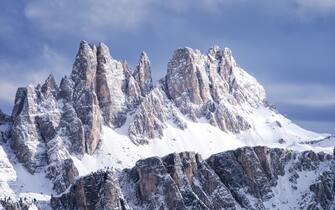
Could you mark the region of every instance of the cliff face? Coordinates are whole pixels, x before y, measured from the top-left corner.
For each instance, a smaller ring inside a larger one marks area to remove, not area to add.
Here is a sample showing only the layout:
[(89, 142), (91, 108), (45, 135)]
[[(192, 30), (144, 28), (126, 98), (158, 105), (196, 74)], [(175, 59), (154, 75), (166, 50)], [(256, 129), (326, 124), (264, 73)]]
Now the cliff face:
[(101, 205), (103, 202), (105, 209), (244, 209), (284, 209), (288, 208), (297, 209), (334, 209), (335, 181), (333, 156), (323, 153), (316, 153), (311, 151), (297, 152), (281, 149), (273, 149), (260, 147), (246, 147), (213, 155), (206, 160), (202, 160), (200, 155), (192, 152), (174, 153), (161, 158), (154, 157), (138, 161), (133, 169), (125, 169), (117, 175), (109, 170), (102, 170), (77, 180), (63, 195), (51, 198), (51, 204), (54, 209), (103, 209)]

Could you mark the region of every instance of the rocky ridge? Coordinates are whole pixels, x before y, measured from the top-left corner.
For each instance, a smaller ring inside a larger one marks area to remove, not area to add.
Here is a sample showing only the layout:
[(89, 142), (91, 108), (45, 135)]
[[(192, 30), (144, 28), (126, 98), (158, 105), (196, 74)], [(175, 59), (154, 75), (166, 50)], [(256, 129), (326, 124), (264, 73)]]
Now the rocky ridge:
[[(335, 168), (333, 156), (323, 153), (316, 153), (311, 151), (299, 152), (281, 149), (272, 149), (260, 146), (258, 147), (246, 147), (213, 155), (206, 160), (202, 160), (199, 154), (192, 152), (174, 153), (161, 158), (154, 157), (138, 161), (133, 169), (126, 169), (118, 174), (108, 169), (99, 171), (79, 179), (64, 193), (51, 199), (51, 206), (56, 209), (165, 209), (283, 209), (288, 203), (290, 209), (334, 209), (335, 181)], [(285, 197), (278, 193), (278, 189), (284, 189), (283, 193), (293, 193)], [(290, 200), (290, 196), (296, 198)], [(302, 184), (307, 187), (300, 186)]]
[(97, 149), (101, 141), (101, 128), (103, 124), (116, 128), (124, 124), (128, 112), (133, 110), (153, 87), (151, 77), (150, 62), (146, 54), (142, 53), (136, 71), (132, 74), (129, 70), (126, 63), (114, 60), (110, 55), (108, 47), (102, 43), (96, 46), (83, 41), (80, 45), (70, 77), (65, 76), (58, 87), (53, 76), (49, 76), (43, 85), (33, 86), (18, 89), (15, 99), (15, 103), (11, 117), (13, 121), (10, 144), (18, 158), (31, 173), (35, 173), (46, 167), (47, 177), (54, 181), (55, 190), (62, 193), (78, 174), (70, 155), (81, 157), (85, 153), (92, 155)]
[[(113, 59), (107, 46), (102, 43), (96, 46), (83, 41), (80, 45), (70, 77), (65, 76), (58, 87), (54, 78), (51, 74), (42, 85), (19, 88), (16, 94), (12, 117), (11, 139), (10, 144), (19, 159), (29, 171), (33, 173), (50, 164), (53, 169), (47, 170), (49, 172), (61, 167), (62, 163), (70, 163), (72, 154), (80, 157), (86, 153), (92, 155), (97, 149), (101, 141), (101, 130), (103, 124), (115, 129), (124, 125), (129, 114), (134, 113), (129, 122), (128, 135), (136, 145), (149, 143), (149, 139), (162, 137), (168, 121), (172, 120), (180, 130), (186, 128), (186, 124), (178, 115), (182, 114), (187, 115), (194, 121), (205, 116), (213, 126), (217, 126), (224, 131), (237, 132), (250, 128), (248, 122), (237, 111), (236, 106), (241, 107), (243, 112), (247, 112), (250, 107), (256, 107), (265, 103), (265, 93), (261, 86), (252, 78), (239, 68), (228, 49), (221, 50), (217, 47), (210, 49), (208, 55), (204, 55), (189, 48), (177, 49), (168, 65), (167, 74), (155, 88), (152, 82), (150, 61), (146, 53), (142, 53), (134, 72), (130, 71), (126, 62), (121, 62)], [(77, 174), (75, 167), (71, 166), (73, 174)], [(65, 188), (55, 188), (59, 193)], [(64, 187), (68, 185), (63, 183)]]

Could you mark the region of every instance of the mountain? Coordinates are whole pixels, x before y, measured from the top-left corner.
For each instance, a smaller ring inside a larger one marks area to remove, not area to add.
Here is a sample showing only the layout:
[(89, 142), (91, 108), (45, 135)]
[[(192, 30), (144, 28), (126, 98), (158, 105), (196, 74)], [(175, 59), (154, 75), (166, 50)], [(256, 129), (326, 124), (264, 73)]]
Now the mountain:
[[(281, 168), (281, 172), (269, 172), (267, 160), (258, 160), (269, 156), (256, 157), (252, 156), (257, 148), (236, 150), (241, 155), (259, 162), (259, 171), (252, 172), (247, 169), (240, 169), (241, 162), (229, 166), (231, 170), (252, 176), (252, 180), (237, 186), (231, 186), (236, 180), (225, 181), (211, 161), (213, 156), (205, 161), (199, 160), (185, 160), (195, 162), (197, 168), (205, 168), (199, 176), (213, 175), (215, 186), (220, 186), (226, 193), (213, 198), (201, 198), (199, 193), (206, 194), (211, 191), (213, 183), (207, 183), (198, 177), (200, 191), (195, 190), (191, 183), (178, 185), (176, 178), (172, 173), (185, 173), (178, 170), (176, 154), (160, 158), (152, 158), (137, 162), (141, 159), (153, 156), (164, 156), (174, 152), (193, 159), (201, 155), (206, 158), (213, 154), (246, 146), (263, 145), (294, 150), (273, 150), (298, 156), (308, 154), (318, 157), (329, 168), (333, 162), (328, 154), (301, 151), (306, 150), (322, 151), (329, 154), (333, 152), (333, 137), (305, 130), (296, 125), (282, 115), (267, 101), (265, 91), (255, 78), (239, 67), (228, 48), (211, 47), (206, 55), (187, 47), (175, 50), (167, 66), (167, 74), (154, 85), (151, 75), (151, 64), (147, 54), (143, 51), (136, 66), (133, 71), (125, 61), (118, 61), (112, 57), (107, 46), (101, 42), (98, 46), (82, 41), (75, 59), (71, 75), (63, 77), (59, 85), (51, 74), (41, 85), (18, 88), (15, 98), (15, 103), (10, 117), (0, 111), (0, 134), (1, 139), (0, 154), (0, 198), (11, 197), (10, 202), (3, 200), (3, 205), (31, 206), (48, 208), (51, 194), (51, 206), (57, 209), (87, 209), (93, 209), (93, 203), (98, 209), (106, 205), (112, 205), (108, 208), (135, 208), (139, 205), (145, 208), (159, 208), (159, 198), (165, 200), (163, 208), (171, 208), (167, 200), (171, 199), (176, 208), (216, 208), (225, 202), (232, 208), (273, 208), (264, 200), (272, 198), (271, 205), (281, 206), (275, 199), (281, 199), (280, 195), (274, 194), (287, 184), (278, 181), (288, 173), (282, 172), (289, 163), (281, 160), (275, 159), (272, 167)], [(277, 187), (272, 196), (258, 194), (261, 189), (251, 184), (260, 178), (268, 186), (267, 191), (272, 187)], [(133, 195), (125, 193), (124, 189), (139, 184), (141, 191), (150, 190), (150, 195)], [(322, 171), (317, 166), (307, 169), (316, 175), (308, 180), (311, 185), (321, 178), (316, 174)], [(151, 181), (161, 189), (170, 188), (172, 198), (165, 198), (162, 191), (154, 191)], [(138, 183), (138, 178), (134, 178), (137, 169), (143, 171), (145, 179), (149, 179), (150, 183)], [(242, 198), (237, 194), (240, 188), (253, 188)], [(315, 200), (315, 206), (330, 206), (331, 201), (323, 201)], [(95, 196), (101, 193), (105, 195), (107, 200), (98, 200)], [(299, 191), (306, 191), (305, 186), (298, 185)], [(146, 205), (137, 203), (145, 200), (150, 199)], [(289, 205), (300, 206), (292, 201), (287, 201)], [(149, 174), (162, 174), (159, 179)], [(19, 197), (28, 198), (19, 203)], [(153, 192), (160, 197), (150, 197)], [(272, 149), (262, 148), (270, 153)], [(95, 181), (99, 183), (95, 186), (91, 186)], [(184, 153), (191, 150), (197, 153)], [(101, 170), (107, 167), (113, 170)], [(129, 179), (120, 179), (120, 175)], [(39, 205), (34, 204), (35, 198)], [(184, 204), (190, 202), (195, 204)]]

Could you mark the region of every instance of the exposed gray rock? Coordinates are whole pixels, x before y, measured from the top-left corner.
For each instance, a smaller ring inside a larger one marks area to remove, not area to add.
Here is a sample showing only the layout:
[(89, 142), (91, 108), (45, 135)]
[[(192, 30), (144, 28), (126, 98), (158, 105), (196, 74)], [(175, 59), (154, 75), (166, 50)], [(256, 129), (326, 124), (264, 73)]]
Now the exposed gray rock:
[(118, 127), (122, 126), (125, 122), (126, 118), (127, 99), (126, 90), (126, 84), (127, 82), (124, 69), (122, 63), (113, 59), (110, 54), (109, 50), (107, 46), (101, 43), (98, 47), (97, 56), (98, 61), (97, 76), (97, 95), (99, 100), (99, 104), (103, 114), (105, 122), (109, 125), (113, 127)]
[(55, 80), (54, 76), (51, 74), (50, 74), (45, 82), (41, 87), (41, 91), (46, 98), (50, 96), (51, 94), (53, 97), (57, 97), (58, 93), (58, 87)]
[(169, 102), (167, 97), (163, 90), (158, 86), (153, 89), (143, 100), (139, 106), (138, 105), (137, 111), (134, 115), (128, 129), (128, 134), (135, 144), (141, 144), (148, 143), (149, 139), (155, 138), (159, 138), (163, 136), (163, 131), (167, 126), (167, 121), (171, 118), (177, 126), (182, 129), (186, 128), (186, 125), (174, 109)]
[(11, 117), (4, 113), (3, 113), (1, 109), (0, 110), (0, 142), (7, 142), (7, 141), (10, 137), (11, 121)]
[[(192, 152), (173, 153), (162, 158), (154, 157), (138, 161), (133, 169), (125, 169), (116, 178), (111, 172), (100, 171), (79, 179), (75, 183), (68, 192), (53, 198), (51, 202), (54, 209), (100, 209), (97, 203), (113, 204), (115, 209), (129, 208), (134, 209), (270, 209), (284, 208), (285, 200), (279, 200), (283, 198), (278, 191), (283, 188), (291, 187), (300, 196), (295, 203), (291, 203), (290, 209), (334, 209), (334, 163), (331, 155), (307, 151), (301, 153), (283, 149), (273, 149), (259, 146), (257, 147), (246, 147), (213, 155), (208, 160), (202, 160), (200, 156)], [(307, 174), (315, 174), (315, 179), (302, 179), (305, 184), (310, 185), (309, 189), (300, 191), (299, 188), (294, 188), (301, 176)], [(100, 192), (113, 192), (99, 197)], [(287, 183), (279, 179), (288, 179)], [(102, 180), (102, 176), (108, 177)]]
[(132, 170), (128, 171), (121, 175), (122, 181), (121, 187), (123, 191), (126, 191), (125, 197), (129, 204), (131, 208), (136, 209), (186, 209), (183, 200), (183, 198), (177, 187), (177, 186), (172, 178), (168, 173), (161, 159), (157, 157), (154, 157), (143, 160), (138, 161), (135, 166)]
[(237, 66), (230, 50), (226, 48), (223, 51), (216, 47), (210, 49), (208, 55), (202, 55), (199, 51), (188, 48), (177, 49), (174, 53), (172, 58), (168, 64), (168, 68), (166, 77), (166, 91), (168, 96), (180, 110), (184, 114), (188, 116), (195, 121), (200, 118), (205, 116), (212, 125), (216, 126), (225, 131), (230, 131), (236, 133), (251, 127), (247, 120), (243, 117), (245, 112), (250, 112), (250, 110), (264, 104), (265, 98), (265, 91), (257, 82), (257, 81)]
[(94, 45), (90, 45), (86, 42), (82, 41), (79, 49), (73, 66), (73, 70), (71, 74), (71, 78), (74, 82), (73, 101), (73, 106), (77, 113), (78, 118), (80, 119), (84, 127), (85, 143), (85, 149), (88, 154), (93, 154), (97, 148), (100, 141), (100, 136), (102, 123), (101, 114), (98, 101), (97, 96), (95, 92), (96, 86), (96, 79), (97, 59), (96, 54), (97, 50)]
[(93, 210), (116, 209), (129, 209), (128, 205), (124, 199), (119, 187), (118, 181), (115, 175), (109, 170), (105, 171), (99, 171), (91, 174), (91, 175), (78, 179), (70, 188), (68, 192), (56, 197), (52, 197), (50, 202), (53, 209), (62, 210)]
[(79, 174), (77, 168), (75, 167), (72, 159), (64, 159), (66, 160), (55, 162), (54, 162), (48, 165), (48, 167), (46, 171), (46, 176), (54, 183), (53, 188), (56, 192), (61, 193), (65, 191), (75, 180), (75, 179)]
[(18, 159), (27, 168), (30, 173), (34, 173), (36, 169), (46, 165), (46, 146), (41, 134), (38, 129), (38, 125), (36, 121), (36, 117), (38, 114), (38, 104), (39, 104), (37, 95), (33, 86), (29, 86), (25, 88), (19, 88), (16, 95), (14, 108), (12, 116), (13, 122), (10, 144), (16, 154)]
[(335, 203), (334, 199), (335, 195), (335, 172), (333, 167), (332, 170), (326, 171), (321, 174), (316, 183), (311, 184), (310, 186), (310, 190), (315, 194), (312, 194), (311, 199), (307, 208), (308, 209), (334, 209), (335, 207)]
[(133, 76), (139, 85), (141, 92), (142, 96), (144, 96), (148, 94), (153, 87), (152, 79), (151, 75), (151, 71), (150, 62), (149, 58), (145, 52), (142, 52), (140, 58), (139, 62), (133, 74)]
[(85, 143), (84, 128), (82, 123), (80, 119), (78, 118), (76, 113), (74, 109), (70, 104), (66, 103), (63, 108), (62, 118), (61, 119), (59, 128), (59, 135), (69, 140), (71, 144), (69, 150), (73, 152), (74, 154), (83, 155), (85, 152)]
[(73, 81), (73, 80), (66, 76), (64, 77), (63, 77), (60, 84), (58, 96), (57, 98), (60, 99), (65, 100), (67, 102), (71, 101), (73, 96), (74, 86), (75, 85)]
[(178, 153), (171, 154), (163, 158), (163, 161), (170, 175), (174, 180), (183, 198), (184, 203), (187, 209), (218, 209), (222, 208), (227, 209), (236, 209), (239, 205), (235, 201), (229, 191), (219, 178), (206, 162), (203, 162), (200, 155), (190, 152)]
[(2, 111), (0, 108), (0, 125), (3, 125), (9, 122), (10, 122), (10, 116), (9, 116), (3, 112)]

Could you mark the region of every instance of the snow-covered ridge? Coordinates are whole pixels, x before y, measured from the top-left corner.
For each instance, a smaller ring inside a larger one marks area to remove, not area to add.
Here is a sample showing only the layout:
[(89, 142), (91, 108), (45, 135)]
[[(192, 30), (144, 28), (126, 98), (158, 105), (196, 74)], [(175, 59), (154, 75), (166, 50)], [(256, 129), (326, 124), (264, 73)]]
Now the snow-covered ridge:
[[(332, 152), (333, 142), (332, 137), (320, 144), (306, 144), (306, 142), (325, 139), (328, 135), (308, 131), (296, 125), (268, 105), (264, 88), (250, 75), (237, 64), (230, 49), (211, 48), (207, 54), (188, 48), (177, 49), (168, 63), (167, 74), (156, 84), (152, 84), (150, 60), (145, 52), (141, 53), (138, 64), (133, 72), (126, 62), (117, 61), (111, 55), (107, 46), (102, 43), (96, 46), (82, 40), (70, 76), (65, 76), (58, 85), (51, 74), (44, 83), (35, 87), (29, 86), (18, 89), (11, 118), (0, 113), (0, 154), (2, 158), (0, 164), (0, 172), (5, 178), (0, 183), (3, 192), (0, 196), (17, 196), (28, 195), (42, 200), (49, 196), (63, 192), (80, 176), (86, 175), (93, 171), (107, 167), (120, 169), (133, 166), (137, 160), (152, 156), (163, 156), (173, 152), (194, 151), (206, 158), (215, 153), (247, 146), (266, 145), (272, 147), (288, 148), (301, 151), (310, 150)], [(20, 175), (25, 173), (37, 180), (42, 177), (47, 183), (44, 189), (30, 187), (20, 182)], [(18, 183), (23, 184), (22, 191), (14, 186)]]

